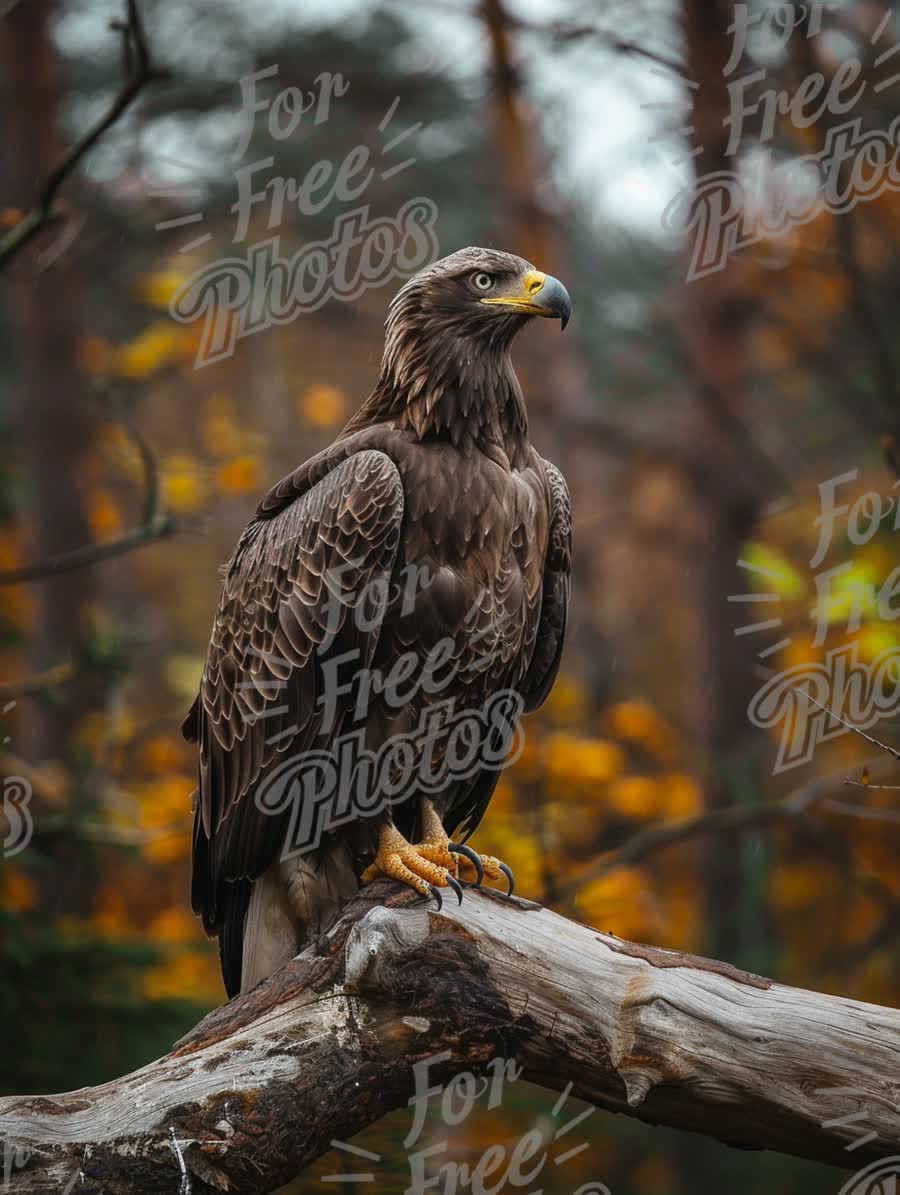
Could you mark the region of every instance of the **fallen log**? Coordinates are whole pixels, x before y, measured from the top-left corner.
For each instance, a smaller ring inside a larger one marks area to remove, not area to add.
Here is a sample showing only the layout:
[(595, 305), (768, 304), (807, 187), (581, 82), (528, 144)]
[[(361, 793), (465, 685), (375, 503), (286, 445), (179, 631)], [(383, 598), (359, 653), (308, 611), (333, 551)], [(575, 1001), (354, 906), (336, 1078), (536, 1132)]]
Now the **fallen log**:
[(515, 1059), (526, 1079), (646, 1122), (702, 1133), (743, 1148), (775, 1150), (853, 1169), (900, 1152), (900, 1012), (830, 995), (790, 988), (719, 962), (632, 943), (567, 920), (530, 902), (469, 890), (460, 908), (446, 900), (441, 911), (386, 882), (366, 887), (321, 940), (256, 989), (213, 1011), (161, 1059), (99, 1087), (56, 1095), (0, 1098), (0, 1131), (10, 1190), (23, 1193), (69, 1190), (86, 1193), (269, 1192), (295, 1177), (310, 1162), (412, 1097), (424, 1062), (432, 1084), (447, 1083), (461, 1070), (483, 1075), (499, 1059)]

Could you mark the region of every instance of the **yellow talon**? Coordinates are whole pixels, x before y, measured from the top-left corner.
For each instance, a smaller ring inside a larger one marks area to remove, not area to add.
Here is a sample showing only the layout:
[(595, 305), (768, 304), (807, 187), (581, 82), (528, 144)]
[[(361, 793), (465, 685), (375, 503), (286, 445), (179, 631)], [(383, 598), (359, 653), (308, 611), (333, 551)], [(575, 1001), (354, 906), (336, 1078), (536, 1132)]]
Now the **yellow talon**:
[(514, 876), (508, 865), (495, 857), (478, 853), (477, 857), (480, 861), (482, 870), (482, 876), (478, 878), (476, 866), (472, 860), (463, 855), (461, 861), (466, 867), (475, 871), (478, 884), (485, 878), (492, 881), (505, 879), (507, 886), (507, 895), (511, 895), (514, 888)]
[(406, 884), (427, 897), (431, 894), (431, 886), (444, 887), (448, 885), (449, 867), (440, 863), (437, 858), (429, 858), (430, 853), (440, 857), (440, 849), (433, 844), (423, 844), (421, 848), (408, 842), (393, 825), (388, 824), (382, 829), (375, 861), (362, 874), (361, 881), (364, 885), (383, 875)]
[(392, 878), (413, 888), (424, 896), (434, 895), (440, 905), (440, 898), (435, 889), (450, 886), (462, 902), (462, 890), (458, 882), (461, 862), (474, 869), (478, 885), (485, 876), (492, 881), (506, 877), (508, 895), (512, 894), (514, 883), (513, 874), (506, 864), (492, 856), (478, 855), (466, 846), (455, 846), (450, 841), (439, 816), (430, 800), (423, 799), (421, 809), (422, 841), (410, 844), (391, 823), (381, 829), (376, 857), (361, 875), (361, 884), (368, 884), (380, 876)]

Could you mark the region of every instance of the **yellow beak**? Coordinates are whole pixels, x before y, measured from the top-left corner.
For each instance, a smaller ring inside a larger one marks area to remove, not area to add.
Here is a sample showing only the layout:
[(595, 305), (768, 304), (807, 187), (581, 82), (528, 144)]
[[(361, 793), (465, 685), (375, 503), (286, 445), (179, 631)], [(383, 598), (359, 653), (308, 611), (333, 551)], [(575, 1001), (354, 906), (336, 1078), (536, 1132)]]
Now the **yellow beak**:
[(559, 318), (564, 329), (571, 315), (571, 302), (568, 292), (561, 282), (554, 277), (535, 270), (527, 271), (522, 281), (522, 291), (517, 294), (480, 299), (483, 304), (507, 306), (526, 314), (550, 318)]

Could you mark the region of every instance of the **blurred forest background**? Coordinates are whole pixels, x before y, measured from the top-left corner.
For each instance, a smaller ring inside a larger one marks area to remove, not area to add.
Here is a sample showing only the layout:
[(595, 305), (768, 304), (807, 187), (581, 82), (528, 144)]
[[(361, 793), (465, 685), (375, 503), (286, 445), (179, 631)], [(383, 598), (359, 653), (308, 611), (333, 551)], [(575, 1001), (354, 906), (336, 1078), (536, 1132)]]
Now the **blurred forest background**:
[[(502, 780), (477, 843), (512, 864), (520, 893), (622, 936), (716, 956), (789, 982), (888, 1005), (899, 1000), (900, 822), (890, 755), (857, 734), (834, 735), (797, 767), (775, 770), (779, 745), (800, 714), (787, 702), (767, 730), (750, 723), (747, 703), (770, 676), (826, 666), (828, 652), (848, 646), (898, 680), (896, 612), (877, 597), (899, 562), (894, 524), (900, 420), (900, 195), (889, 191), (774, 234), (763, 226), (714, 273), (687, 280), (698, 231), (663, 228), (666, 206), (719, 172), (748, 169), (764, 150), (786, 163), (820, 149), (837, 123), (886, 132), (900, 113), (900, 23), (885, 3), (735, 5), (713, 0), (515, 0), (242, 4), (234, 0), (140, 0), (153, 76), (60, 186), (53, 219), (16, 253), (2, 241), (0, 416), (6, 448), (0, 475), (0, 705), (6, 846), (0, 876), (0, 1092), (40, 1092), (93, 1084), (152, 1059), (223, 997), (215, 951), (188, 910), (188, 866), (195, 759), (178, 730), (197, 686), (224, 560), (265, 488), (329, 442), (369, 391), (377, 374), (385, 311), (398, 279), (239, 341), (231, 357), (196, 369), (201, 323), (176, 323), (167, 305), (192, 271), (278, 233), (284, 257), (325, 236), (348, 205), (335, 199), (315, 216), (257, 205), (242, 245), (233, 244), (242, 77), (276, 64), (260, 96), (338, 72), (350, 85), (318, 125), (307, 113), (289, 138), (273, 140), (260, 112), (244, 162), (273, 157), (272, 174), (301, 180), (318, 160), (340, 163), (360, 144), (378, 168), (361, 202), (380, 218), (418, 195), (435, 202), (441, 255), (471, 243), (507, 248), (566, 281), (574, 301), (568, 332), (540, 320), (515, 345), (536, 447), (567, 473), (574, 503), (576, 568), (572, 623), (560, 678), (545, 708), (527, 720), (527, 749)], [(0, 233), (15, 235), (65, 149), (108, 110), (136, 56), (123, 65), (120, 0), (12, 0), (1, 6)], [(679, 1195), (726, 1185), (736, 1193), (838, 1191), (838, 1173), (772, 1155), (757, 1156), (595, 1112), (579, 1129), (591, 1146), (541, 1183), (550, 1195), (599, 1179), (618, 1195)], [(816, 101), (734, 122), (728, 79), (760, 72), (753, 94), (796, 90), (817, 71), (830, 84), (850, 59), (861, 64), (850, 117)], [(452, 1156), (464, 1160), (548, 1121), (555, 1096), (526, 1088), (453, 1132)], [(383, 1155), (377, 1189), (401, 1192), (409, 1184), (401, 1110), (356, 1142)], [(882, 512), (863, 537), (841, 516), (820, 562), (820, 485), (846, 473), (835, 500)], [(332, 1154), (302, 1178), (303, 1191), (346, 1166)], [(869, 732), (898, 746), (896, 705)], [(15, 836), (26, 793), (34, 832), (25, 848)], [(753, 23), (731, 64), (738, 9)], [(816, 577), (845, 563), (821, 601)]]

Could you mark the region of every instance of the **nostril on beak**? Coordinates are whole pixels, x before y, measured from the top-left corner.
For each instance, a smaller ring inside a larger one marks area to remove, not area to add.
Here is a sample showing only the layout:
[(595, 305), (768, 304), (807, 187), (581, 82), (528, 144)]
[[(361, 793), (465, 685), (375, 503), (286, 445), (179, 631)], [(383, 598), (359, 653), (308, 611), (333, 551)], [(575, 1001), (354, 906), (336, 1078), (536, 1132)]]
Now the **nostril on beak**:
[(540, 291), (544, 284), (544, 278), (539, 276), (533, 276), (529, 282), (528, 287), (528, 291), (529, 295), (533, 295)]

